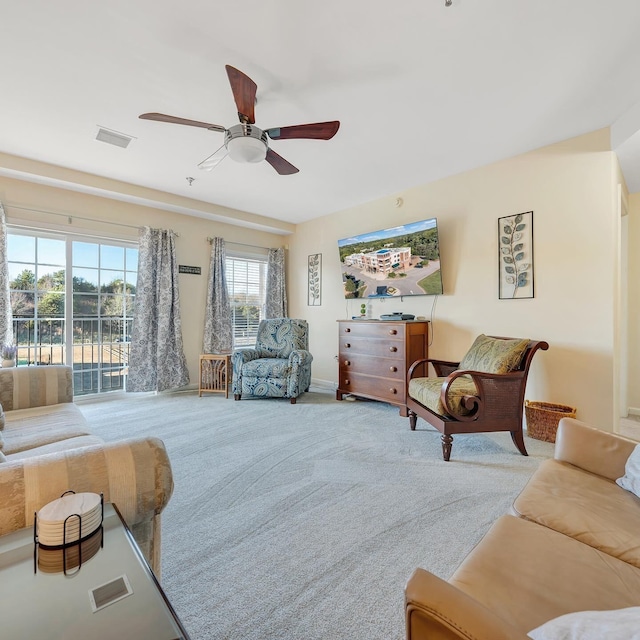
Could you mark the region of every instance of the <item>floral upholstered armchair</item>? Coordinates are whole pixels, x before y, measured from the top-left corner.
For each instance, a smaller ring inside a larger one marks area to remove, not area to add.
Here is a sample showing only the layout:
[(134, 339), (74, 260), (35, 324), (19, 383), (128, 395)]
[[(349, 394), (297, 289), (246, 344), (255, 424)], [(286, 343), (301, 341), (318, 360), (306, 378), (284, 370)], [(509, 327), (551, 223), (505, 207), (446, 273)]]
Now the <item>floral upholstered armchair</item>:
[(235, 400), (240, 400), (242, 396), (289, 398), (294, 405), (297, 397), (303, 392), (308, 391), (311, 380), (311, 363), (313, 358), (308, 349), (308, 324), (304, 319), (276, 318), (261, 321), (258, 330), (255, 348), (238, 350), (232, 355), (233, 369), (233, 378), (232, 389)]

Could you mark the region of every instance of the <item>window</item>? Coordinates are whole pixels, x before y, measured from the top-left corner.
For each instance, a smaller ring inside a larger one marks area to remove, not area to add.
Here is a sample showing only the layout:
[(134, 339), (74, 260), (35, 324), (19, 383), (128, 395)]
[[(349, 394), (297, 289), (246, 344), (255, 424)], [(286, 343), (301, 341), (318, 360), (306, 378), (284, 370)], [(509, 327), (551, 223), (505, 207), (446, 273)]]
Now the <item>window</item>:
[(18, 348), (18, 365), (71, 363), (74, 371), (74, 394), (80, 395), (124, 388), (125, 383), (137, 272), (138, 248), (132, 246), (83, 241), (52, 235), (48, 237), (9, 232), (7, 242), (14, 338)]
[(72, 295), (74, 387), (76, 395), (124, 388), (126, 368), (128, 361), (134, 298), (137, 278), (138, 249), (134, 248), (88, 242), (72, 241)]
[(7, 237), (7, 251), (10, 282), (10, 294), (13, 317), (13, 331), (15, 344), (19, 347), (17, 355), (17, 364), (55, 364), (64, 362), (65, 322), (65, 309), (66, 249), (64, 240), (53, 238), (39, 238), (9, 233)]
[(233, 348), (254, 346), (256, 339), (259, 322), (264, 318), (266, 283), (266, 273), (267, 263), (266, 259), (252, 258), (226, 257), (226, 277), (232, 314), (233, 334)]

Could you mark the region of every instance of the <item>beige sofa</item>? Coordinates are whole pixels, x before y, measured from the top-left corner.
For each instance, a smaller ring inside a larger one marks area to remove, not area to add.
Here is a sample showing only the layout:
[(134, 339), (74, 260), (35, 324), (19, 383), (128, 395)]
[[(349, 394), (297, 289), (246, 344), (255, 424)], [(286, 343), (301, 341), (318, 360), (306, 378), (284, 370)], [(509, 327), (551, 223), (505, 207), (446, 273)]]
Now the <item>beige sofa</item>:
[(162, 441), (154, 438), (137, 438), (107, 443), (92, 433), (82, 413), (73, 402), (72, 367), (62, 365), (0, 369), (0, 401), (4, 414), (0, 419), (0, 535), (32, 525), (37, 510), (66, 491), (104, 493), (104, 500), (116, 504), (157, 576), (160, 577), (160, 514), (170, 499), (173, 489), (171, 467)]
[(625, 475), (625, 464), (638, 443), (588, 426), (574, 419), (566, 418), (559, 423), (554, 459), (543, 462), (513, 504), (512, 513), (499, 518), (480, 542), (465, 559), (447, 582), (424, 570), (417, 569), (409, 580), (405, 591), (407, 640), (439, 639), (526, 640), (528, 633), (551, 620), (572, 612), (613, 610), (640, 606), (640, 498), (617, 485), (615, 480)]

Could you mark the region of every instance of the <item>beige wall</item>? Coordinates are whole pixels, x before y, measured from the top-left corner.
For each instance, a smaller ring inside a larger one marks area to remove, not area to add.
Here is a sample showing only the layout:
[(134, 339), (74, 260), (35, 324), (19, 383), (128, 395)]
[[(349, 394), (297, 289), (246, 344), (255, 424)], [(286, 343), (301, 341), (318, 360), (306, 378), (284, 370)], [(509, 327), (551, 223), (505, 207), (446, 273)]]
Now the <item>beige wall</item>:
[[(0, 177), (0, 201), (4, 205), (8, 224), (17, 224), (126, 240), (138, 240), (138, 230), (135, 225), (171, 229), (179, 234), (176, 243), (179, 264), (201, 267), (202, 276), (179, 274), (179, 280), (184, 348), (192, 384), (198, 385), (198, 358), (202, 346), (205, 300), (209, 268), (210, 246), (206, 237), (223, 236), (227, 243), (240, 243), (268, 247), (280, 247), (286, 244), (287, 236), (243, 228), (232, 225), (100, 197), (72, 192), (67, 190)], [(64, 213), (63, 217), (26, 211), (17, 207)], [(228, 249), (251, 250), (229, 244)], [(112, 222), (131, 226), (120, 226)], [(71, 217), (70, 225), (67, 216)]]
[[(616, 218), (617, 162), (610, 148), (608, 129), (583, 136), (315, 220), (298, 226), (290, 241), (289, 266), (290, 315), (307, 319), (310, 324), (314, 380), (337, 382), (337, 319), (359, 314), (359, 301), (343, 300), (337, 239), (430, 217), (438, 218), (445, 295), (438, 298), (434, 313), (434, 332), (431, 356), (454, 359), (462, 357), (476, 335), (482, 333), (548, 340), (551, 349), (536, 355), (525, 397), (577, 406), (579, 418), (611, 430), (614, 407), (614, 313), (618, 222)], [(497, 269), (497, 218), (530, 210), (534, 211), (535, 298), (523, 300), (499, 300)], [(422, 296), (396, 301), (371, 301), (373, 318), (395, 310), (429, 317), (436, 299)], [(322, 307), (309, 307), (306, 303), (307, 256), (316, 253), (323, 253)], [(404, 200), (402, 207), (395, 207), (396, 196)]]
[(629, 407), (636, 413), (640, 414), (640, 252), (636, 251), (640, 244), (640, 192), (629, 196), (628, 217), (628, 244), (629, 248), (628, 255), (628, 350), (628, 395)]
[[(9, 222), (122, 239), (136, 239), (138, 230), (103, 222), (171, 228), (178, 233), (178, 262), (202, 267), (202, 276), (180, 275), (184, 344), (192, 382), (197, 382), (197, 360), (201, 345), (209, 251), (207, 236), (221, 235), (228, 241), (269, 247), (288, 246), (289, 314), (310, 321), (314, 380), (333, 385), (337, 379), (337, 319), (359, 314), (359, 302), (343, 300), (337, 240), (352, 234), (371, 231), (434, 216), (438, 218), (445, 294), (437, 298), (421, 296), (397, 301), (371, 301), (372, 317), (397, 310), (428, 317), (434, 312), (432, 356), (455, 359), (462, 356), (478, 332), (546, 339), (552, 348), (535, 357), (526, 397), (577, 406), (579, 418), (610, 429), (615, 407), (618, 256), (617, 182), (621, 180), (618, 164), (610, 148), (608, 130), (602, 130), (302, 224), (290, 236), (260, 231), (8, 178), (0, 178), (0, 202), (4, 202)], [(497, 300), (497, 218), (528, 210), (534, 210), (535, 298), (526, 300)], [(640, 337), (632, 328), (640, 325), (640, 302), (630, 299), (630, 343), (629, 404), (639, 407), (640, 357)], [(314, 253), (323, 253), (322, 306), (307, 307), (307, 257)], [(640, 237), (640, 195), (629, 197), (630, 244)], [(640, 262), (630, 250), (629, 289), (640, 282)], [(16, 206), (64, 213), (73, 219), (27, 212)], [(395, 207), (396, 196), (404, 200), (402, 207)]]

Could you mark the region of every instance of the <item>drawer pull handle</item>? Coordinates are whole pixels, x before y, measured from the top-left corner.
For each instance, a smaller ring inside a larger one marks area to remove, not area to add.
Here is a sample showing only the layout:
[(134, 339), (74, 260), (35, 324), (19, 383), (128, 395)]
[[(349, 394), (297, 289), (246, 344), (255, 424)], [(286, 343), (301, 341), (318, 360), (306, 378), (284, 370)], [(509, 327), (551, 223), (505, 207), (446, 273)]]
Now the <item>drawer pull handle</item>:
[(347, 327), (346, 329), (345, 327), (345, 332), (347, 333), (351, 332), (351, 329)]
[(347, 386), (351, 383), (350, 382), (347, 378), (344, 382), (344, 385)]
[(398, 368), (394, 366), (390, 366), (390, 371), (393, 372), (397, 372)]
[(345, 366), (350, 366), (351, 362), (349, 360), (345, 360), (344, 363)]
[(390, 391), (393, 394), (397, 394), (397, 390), (395, 388), (391, 388)]
[(395, 329), (390, 329), (389, 332), (390, 335), (395, 335), (397, 334), (397, 330)]
[(389, 347), (389, 351), (392, 352), (397, 352), (398, 348), (394, 346), (390, 346), (392, 347)]
[(351, 344), (349, 343), (345, 343), (345, 348), (350, 348), (351, 346)]

